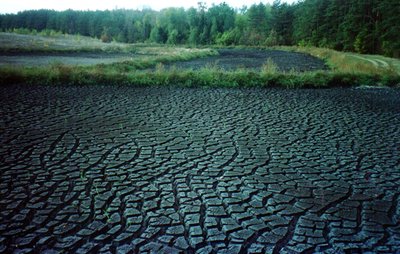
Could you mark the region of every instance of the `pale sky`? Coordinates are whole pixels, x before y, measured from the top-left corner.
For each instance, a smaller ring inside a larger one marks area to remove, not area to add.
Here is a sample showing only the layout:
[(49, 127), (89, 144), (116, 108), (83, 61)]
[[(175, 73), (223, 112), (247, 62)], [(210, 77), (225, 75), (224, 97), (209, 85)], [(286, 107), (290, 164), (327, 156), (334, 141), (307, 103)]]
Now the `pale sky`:
[[(230, 6), (234, 8), (241, 8), (243, 5), (250, 6), (255, 3), (257, 4), (260, 2), (265, 3), (273, 3), (273, 0), (224, 0), (167, 0), (144, 0), (140, 1), (136, 0), (114, 0), (110, 1), (98, 0), (0, 0), (0, 13), (16, 13), (19, 11), (28, 10), (45, 9), (64, 10), (68, 9), (81, 10), (100, 10), (120, 8), (131, 9), (137, 9), (150, 8), (154, 10), (158, 10), (169, 7), (183, 7), (185, 8), (196, 7), (198, 2), (205, 2), (209, 8), (213, 3), (218, 4), (225, 2)], [(297, 2), (297, 0), (283, 0), (280, 2), (285, 2), (290, 3)]]

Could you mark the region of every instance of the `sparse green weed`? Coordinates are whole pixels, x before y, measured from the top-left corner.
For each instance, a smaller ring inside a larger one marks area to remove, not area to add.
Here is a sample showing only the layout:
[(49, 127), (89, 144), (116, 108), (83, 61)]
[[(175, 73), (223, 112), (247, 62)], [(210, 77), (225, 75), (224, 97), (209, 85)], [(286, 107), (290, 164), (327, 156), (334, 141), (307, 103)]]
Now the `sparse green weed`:
[(278, 71), (278, 67), (273, 61), (271, 58), (268, 58), (266, 62), (262, 67), (261, 70), (262, 74), (267, 75), (276, 74)]
[(108, 207), (107, 209), (103, 209), (103, 214), (107, 219), (107, 223), (109, 223), (111, 218), (110, 213), (110, 208)]

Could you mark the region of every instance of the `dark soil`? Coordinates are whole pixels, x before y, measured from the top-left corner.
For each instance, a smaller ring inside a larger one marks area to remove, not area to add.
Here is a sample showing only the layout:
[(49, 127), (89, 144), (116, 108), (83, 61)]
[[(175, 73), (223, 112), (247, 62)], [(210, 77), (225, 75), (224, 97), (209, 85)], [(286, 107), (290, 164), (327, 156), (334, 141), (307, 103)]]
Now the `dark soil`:
[(290, 71), (292, 70), (300, 72), (320, 70), (327, 70), (328, 68), (322, 60), (307, 54), (294, 52), (290, 52), (278, 50), (267, 50), (245, 49), (222, 49), (218, 51), (220, 56), (214, 56), (176, 63), (168, 65), (169, 67), (174, 66), (178, 68), (199, 69), (208, 66), (216, 66), (226, 70), (247, 69), (259, 70), (270, 59), (275, 63), (280, 71)]
[(0, 89), (0, 253), (398, 253), (400, 246), (400, 127), (400, 93), (393, 89), (326, 89), (322, 90), (250, 89), (225, 89), (137, 88), (110, 86), (61, 86), (53, 87), (7, 86)]

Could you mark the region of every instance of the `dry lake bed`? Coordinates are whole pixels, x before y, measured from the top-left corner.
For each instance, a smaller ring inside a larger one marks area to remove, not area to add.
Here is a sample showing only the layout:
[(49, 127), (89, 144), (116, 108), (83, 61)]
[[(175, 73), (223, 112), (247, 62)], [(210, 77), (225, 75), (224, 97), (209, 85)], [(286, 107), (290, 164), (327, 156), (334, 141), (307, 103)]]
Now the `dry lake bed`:
[(253, 89), (206, 89), (113, 87), (109, 86), (77, 87), (59, 86), (53, 87), (19, 85), (0, 87), (0, 253), (112, 252), (125, 253), (345, 253), (396, 253), (400, 248), (400, 91), (395, 89), (329, 89), (317, 90)]

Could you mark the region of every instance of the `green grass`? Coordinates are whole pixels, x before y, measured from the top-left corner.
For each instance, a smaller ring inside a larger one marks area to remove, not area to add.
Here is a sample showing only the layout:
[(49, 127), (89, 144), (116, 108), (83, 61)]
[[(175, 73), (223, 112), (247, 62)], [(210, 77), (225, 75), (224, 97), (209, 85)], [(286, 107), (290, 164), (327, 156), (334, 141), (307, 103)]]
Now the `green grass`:
[(62, 34), (58, 33), (47, 35), (44, 33), (38, 33), (38, 35), (18, 33), (10, 33), (0, 32), (0, 53), (6, 53), (10, 52), (17, 53), (73, 53), (85, 52), (127, 53), (136, 53), (140, 55), (175, 55), (189, 51), (196, 51), (201, 49), (190, 49), (186, 47), (174, 46), (170, 46), (148, 43), (141, 43), (131, 44), (114, 42), (108, 43), (104, 43), (98, 39), (77, 35)]
[(362, 60), (365, 64), (370, 65), (372, 64), (375, 67), (379, 67), (376, 69), (381, 70), (388, 70), (392, 72), (395, 72), (400, 75), (400, 60), (398, 59), (390, 58), (378, 55), (363, 55), (347, 53), (348, 56)]
[(30, 84), (55, 85), (60, 84), (83, 85), (95, 85), (99, 84), (118, 85), (151, 86), (167, 86), (171, 85), (189, 87), (268, 87), (275, 86), (290, 88), (318, 88), (343, 86), (346, 87), (363, 84), (364, 85), (374, 85), (378, 84), (390, 86), (399, 82), (398, 78), (383, 78), (375, 75), (327, 72), (291, 73), (281, 73), (277, 72), (273, 73), (269, 71), (255, 72), (243, 70), (231, 71), (227, 72), (215, 67), (207, 67), (196, 71), (173, 69), (165, 70), (160, 66), (154, 71), (149, 71), (133, 70), (122, 71), (117, 68), (111, 68), (108, 66), (97, 66), (89, 68), (83, 68), (58, 65), (60, 66), (52, 66), (50, 70), (42, 68), (24, 68), (18, 69), (12, 68), (10, 69), (0, 68), (0, 75), (2, 76), (1, 83), (6, 84), (25, 83)]
[(392, 76), (400, 75), (400, 60), (398, 59), (390, 58), (378, 55), (365, 55), (353, 53), (345, 52), (340, 52), (333, 50), (324, 48), (308, 47), (276, 47), (274, 48), (290, 51), (305, 53), (312, 55), (321, 59), (325, 60), (333, 72), (338, 73), (355, 74), (359, 74), (363, 75), (367, 74)]
[[(400, 87), (400, 60), (377, 55), (363, 55), (354, 53), (342, 52), (324, 48), (308, 47), (273, 47), (277, 49), (305, 53), (319, 58), (324, 60), (330, 68), (330, 70), (325, 72), (315, 74), (316, 79), (316, 83), (325, 83), (325, 86), (334, 86), (335, 84), (338, 86), (379, 86)], [(300, 74), (304, 79), (308, 74)]]
[(12, 35), (10, 39), (6, 34), (0, 32), (0, 50), (6, 51), (10, 45), (14, 45), (16, 51), (27, 49), (37, 51), (43, 50), (42, 43), (54, 40), (46, 49), (52, 51), (66, 51), (95, 50), (119, 52), (129, 51), (137, 53), (141, 56), (130, 61), (90, 66), (69, 66), (58, 63), (45, 67), (0, 67), (0, 84), (4, 85), (20, 83), (48, 85), (68, 84), (75, 85), (88, 85), (107, 84), (111, 85), (158, 86), (213, 87), (265, 87), (276, 86), (290, 88), (314, 88), (358, 86), (362, 85), (373, 86), (400, 86), (400, 60), (379, 56), (361, 55), (351, 53), (343, 53), (328, 49), (293, 47), (278, 47), (277, 49), (307, 53), (325, 60), (332, 70), (326, 71), (319, 71), (302, 73), (292, 72), (279, 72), (277, 67), (272, 61), (267, 59), (265, 64), (260, 71), (251, 71), (240, 69), (232, 71), (225, 71), (215, 66), (209, 66), (196, 71), (171, 68), (163, 68), (165, 64), (218, 54), (214, 49), (202, 49), (142, 44), (104, 44), (95, 39), (70, 37), (66, 35), (44, 36), (37, 36), (27, 35), (20, 40), (16, 43), (12, 43), (13, 36), (25, 36), (25, 35)]
[(131, 44), (115, 43), (116, 42), (108, 43), (103, 43), (99, 40), (93, 38), (77, 35), (57, 34), (49, 36), (45, 35), (38, 35), (14, 33), (0, 33), (0, 52), (15, 52), (20, 53), (41, 52), (45, 53), (60, 52), (124, 52), (135, 53), (137, 47)]

